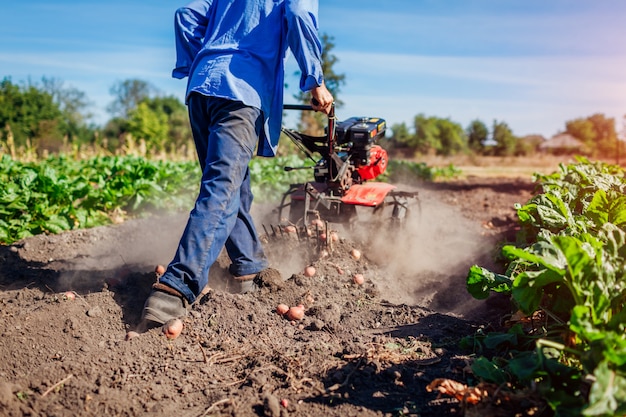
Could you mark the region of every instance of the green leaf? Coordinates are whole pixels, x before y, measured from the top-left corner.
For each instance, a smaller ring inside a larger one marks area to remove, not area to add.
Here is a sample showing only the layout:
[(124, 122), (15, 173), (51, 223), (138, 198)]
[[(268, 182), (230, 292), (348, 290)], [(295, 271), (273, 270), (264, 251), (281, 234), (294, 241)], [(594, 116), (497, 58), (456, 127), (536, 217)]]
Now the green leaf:
[(491, 291), (502, 293), (506, 293), (510, 292), (512, 280), (507, 276), (494, 273), (484, 268), (474, 265), (469, 269), (469, 272), (466, 281), (468, 291), (475, 299), (484, 299), (488, 297)]
[(502, 250), (503, 255), (510, 259), (520, 259), (536, 265), (544, 267), (553, 271), (563, 273), (563, 270), (566, 264), (566, 260), (561, 252), (557, 250), (551, 242), (540, 241), (529, 248), (523, 249), (508, 245), (504, 246)]
[(620, 195), (618, 198), (610, 202), (609, 215), (609, 221), (617, 226), (622, 226), (626, 225), (626, 196)]
[(604, 360), (596, 369), (594, 373), (595, 381), (592, 386), (589, 396), (589, 405), (583, 411), (583, 415), (588, 416), (600, 416), (605, 417), (623, 415), (626, 411), (626, 375), (610, 368), (608, 363)]
[(26, 189), (31, 188), (31, 186), (36, 180), (38, 176), (37, 172), (32, 168), (24, 168), (19, 175), (17, 182), (22, 189)]
[(556, 271), (544, 269), (539, 271), (526, 271), (519, 274), (514, 280), (512, 288), (512, 295), (514, 300), (522, 311), (526, 314), (530, 315), (539, 308), (543, 298), (544, 292), (543, 288), (550, 284), (562, 281), (562, 275), (560, 271)]
[(518, 344), (518, 335), (514, 333), (510, 333), (498, 333), (488, 334), (485, 338), (483, 342), (485, 346), (490, 349), (494, 349), (502, 345), (508, 344), (514, 346)]
[(567, 268), (571, 279), (578, 280), (581, 278), (580, 276), (583, 272), (594, 260), (588, 253), (584, 243), (575, 237), (571, 236), (555, 236), (552, 240), (556, 247), (562, 251), (567, 263)]
[[(607, 328), (625, 335), (626, 338), (626, 303), (623, 303), (620, 309), (616, 311), (611, 319), (607, 324)], [(622, 298), (626, 298), (625, 294)]]
[(486, 381), (495, 383), (500, 384), (507, 382), (507, 378), (506, 373), (503, 369), (494, 364), (494, 363), (483, 357), (479, 357), (472, 363), (471, 368), (473, 373), (478, 377)]
[(592, 200), (585, 213), (590, 218), (600, 227), (609, 222), (619, 226), (626, 224), (626, 197), (623, 195), (614, 195), (610, 199), (606, 191), (602, 190), (598, 190), (594, 195)]
[(544, 227), (555, 228), (559, 229), (567, 226), (572, 220), (572, 213), (561, 197), (553, 193), (546, 193), (539, 196), (539, 201), (537, 207), (537, 211), (540, 217)]
[(72, 228), (67, 218), (55, 214), (50, 218), (42, 224), (42, 228), (52, 233), (57, 234)]
[(536, 225), (536, 221), (532, 214), (534, 212), (536, 212), (537, 204), (535, 203), (528, 203), (522, 206), (518, 204), (515, 206), (519, 220), (523, 224), (529, 223), (530, 224)]
[(606, 193), (604, 190), (597, 190), (594, 194), (590, 204), (587, 208), (585, 214), (591, 218), (598, 225), (602, 225), (608, 222), (609, 215), (608, 210), (608, 205), (609, 205)]
[(593, 323), (590, 308), (582, 305), (577, 305), (572, 310), (569, 328), (580, 337), (588, 341), (600, 340), (604, 337), (604, 333), (595, 327)]
[(522, 352), (513, 357), (508, 364), (508, 369), (515, 377), (521, 381), (529, 382), (534, 380), (542, 374), (540, 371), (541, 367), (536, 354), (533, 350), (528, 352)]

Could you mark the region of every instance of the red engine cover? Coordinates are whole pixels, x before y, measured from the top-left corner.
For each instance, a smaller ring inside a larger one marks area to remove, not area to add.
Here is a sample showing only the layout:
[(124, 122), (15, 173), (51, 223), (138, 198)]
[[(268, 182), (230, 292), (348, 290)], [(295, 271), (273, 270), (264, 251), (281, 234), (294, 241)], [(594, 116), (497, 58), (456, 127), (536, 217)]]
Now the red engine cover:
[(354, 205), (357, 205), (373, 207), (380, 205), (388, 193), (392, 190), (396, 188), (395, 186), (387, 183), (377, 182), (370, 182), (368, 183), (352, 185), (346, 193), (341, 199), (342, 203)]
[(356, 169), (361, 178), (365, 180), (370, 180), (375, 178), (386, 171), (387, 166), (388, 162), (388, 155), (386, 151), (381, 146), (377, 145), (372, 145), (370, 152), (370, 163), (366, 166), (362, 166)]

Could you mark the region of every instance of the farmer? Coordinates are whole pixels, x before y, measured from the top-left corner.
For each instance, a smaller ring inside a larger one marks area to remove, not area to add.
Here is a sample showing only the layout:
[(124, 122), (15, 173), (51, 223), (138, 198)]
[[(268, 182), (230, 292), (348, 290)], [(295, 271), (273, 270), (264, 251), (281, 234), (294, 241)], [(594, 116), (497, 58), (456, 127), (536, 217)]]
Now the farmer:
[(195, 301), (207, 284), (209, 270), (224, 246), (232, 262), (229, 270), (242, 293), (254, 289), (255, 280), (259, 275), (279, 272), (270, 268), (250, 214), (252, 198), (248, 165), (256, 149), (257, 156), (275, 157), (282, 120), (284, 77), (284, 60), (287, 48), (291, 50), (301, 70), (300, 89), (311, 93), (312, 109), (328, 114), (334, 98), (324, 85), (317, 21), (318, 0), (195, 0), (175, 12), (176, 65), (171, 76), (178, 79), (188, 77), (186, 99), (193, 136), (202, 172), (199, 193), (173, 259), (145, 302), (141, 327), (147, 328), (162, 324), (173, 318), (185, 316), (187, 306)]

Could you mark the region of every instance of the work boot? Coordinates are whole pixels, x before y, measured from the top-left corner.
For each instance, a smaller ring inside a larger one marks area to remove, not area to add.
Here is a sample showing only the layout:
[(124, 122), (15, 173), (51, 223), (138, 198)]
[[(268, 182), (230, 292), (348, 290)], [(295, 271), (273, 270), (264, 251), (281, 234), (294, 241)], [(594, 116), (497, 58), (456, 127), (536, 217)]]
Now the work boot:
[(185, 297), (178, 291), (164, 284), (157, 283), (153, 285), (151, 293), (145, 302), (142, 317), (142, 323), (148, 327), (155, 327), (164, 324), (168, 321), (175, 318), (181, 318), (186, 316), (188, 311), (188, 303)]
[(235, 283), (233, 292), (237, 293), (241, 293), (241, 294), (254, 292), (258, 290), (259, 288), (255, 282), (255, 278), (260, 274), (256, 273), (255, 274), (251, 274), (240, 276), (234, 277)]
[(273, 268), (267, 268), (257, 273), (234, 277), (235, 283), (236, 284), (234, 292), (243, 293), (249, 293), (257, 291), (262, 287), (267, 287), (271, 289), (280, 287), (283, 281), (279, 271)]

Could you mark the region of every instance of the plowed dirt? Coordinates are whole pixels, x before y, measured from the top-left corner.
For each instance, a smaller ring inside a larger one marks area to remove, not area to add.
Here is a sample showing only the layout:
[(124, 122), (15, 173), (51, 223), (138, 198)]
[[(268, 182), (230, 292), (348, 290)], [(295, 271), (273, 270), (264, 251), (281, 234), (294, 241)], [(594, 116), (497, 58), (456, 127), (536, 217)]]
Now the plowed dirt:
[[(510, 308), (507, 298), (491, 296), (487, 301), (474, 301), (465, 289), (465, 278), (470, 265), (478, 264), (499, 272), (498, 246), (515, 239), (516, 223), (515, 203), (525, 203), (534, 193), (530, 179), (474, 177), (450, 182), (419, 185), (421, 216), (414, 216), (402, 232), (361, 229), (349, 232), (337, 227), (339, 238), (324, 257), (312, 244), (287, 236), (266, 236), (266, 250), (274, 268), (280, 270), (283, 281), (247, 295), (229, 292), (228, 259), (223, 256), (209, 274), (211, 290), (193, 305), (180, 337), (170, 341), (157, 328), (127, 342), (124, 335), (137, 324), (143, 303), (154, 280), (154, 266), (169, 263), (185, 223), (186, 213), (127, 221), (123, 224), (26, 239), (10, 246), (0, 246), (0, 414), (6, 416), (276, 416), (425, 416), (470, 415), (461, 402), (425, 389), (437, 377), (472, 383), (469, 365), (473, 354), (460, 346), (461, 339), (480, 330), (497, 329)], [(293, 323), (274, 312), (277, 304), (305, 305), (305, 318)], [(268, 207), (255, 206), (257, 225), (276, 223)], [(498, 413), (473, 415), (524, 415), (524, 409), (501, 407)], [(307, 264), (317, 267), (314, 277), (305, 277), (302, 272)], [(352, 283), (354, 273), (364, 274), (364, 285)], [(362, 252), (360, 260), (350, 255), (354, 248)]]

